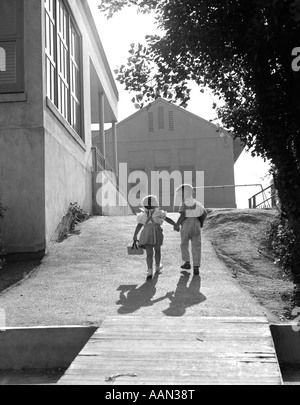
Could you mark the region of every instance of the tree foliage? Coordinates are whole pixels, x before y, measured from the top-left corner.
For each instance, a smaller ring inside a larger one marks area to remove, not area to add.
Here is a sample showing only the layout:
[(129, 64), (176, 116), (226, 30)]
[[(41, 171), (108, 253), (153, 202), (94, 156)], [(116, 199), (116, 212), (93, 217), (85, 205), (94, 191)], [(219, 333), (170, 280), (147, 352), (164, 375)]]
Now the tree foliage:
[(300, 246), (300, 74), (292, 69), (292, 50), (300, 44), (300, 0), (113, 0), (101, 0), (99, 8), (109, 17), (126, 6), (136, 6), (139, 12), (155, 12), (157, 25), (164, 34), (147, 36), (147, 46), (140, 44), (131, 44), (128, 61), (115, 72), (118, 81), (124, 84), (126, 89), (136, 94), (133, 101), (141, 107), (160, 96), (185, 106), (190, 96), (189, 81), (195, 81), (201, 89), (207, 87), (224, 102), (222, 108), (217, 108), (217, 112), (224, 125), (243, 141), (254, 154), (270, 160), (275, 169), (273, 172), (275, 184), (279, 192), (283, 213), (288, 218)]
[(267, 240), (269, 249), (274, 253), (277, 264), (281, 265), (285, 270), (292, 271), (299, 266), (299, 263), (295, 263), (295, 259), (294, 258), (295, 254), (294, 250), (298, 248), (295, 244), (295, 238), (294, 233), (289, 223), (284, 217), (278, 216), (270, 225), (267, 231)]

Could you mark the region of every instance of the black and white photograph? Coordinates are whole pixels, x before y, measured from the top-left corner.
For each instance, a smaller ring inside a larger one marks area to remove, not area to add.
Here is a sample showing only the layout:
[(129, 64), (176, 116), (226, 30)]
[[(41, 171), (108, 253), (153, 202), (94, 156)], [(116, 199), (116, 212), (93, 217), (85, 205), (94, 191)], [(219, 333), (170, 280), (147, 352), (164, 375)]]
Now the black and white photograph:
[(99, 400), (201, 400), (200, 386), (300, 386), (300, 0), (0, 0), (0, 386), (100, 386)]

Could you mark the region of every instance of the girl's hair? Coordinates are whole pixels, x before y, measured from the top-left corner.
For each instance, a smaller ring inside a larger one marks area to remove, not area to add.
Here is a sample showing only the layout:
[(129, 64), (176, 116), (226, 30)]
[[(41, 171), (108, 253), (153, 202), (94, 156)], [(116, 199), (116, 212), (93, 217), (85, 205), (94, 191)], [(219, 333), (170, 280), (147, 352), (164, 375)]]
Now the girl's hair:
[(144, 198), (142, 203), (143, 207), (144, 207), (149, 210), (151, 209), (158, 208), (159, 206), (158, 200), (156, 196), (152, 195), (150, 195)]

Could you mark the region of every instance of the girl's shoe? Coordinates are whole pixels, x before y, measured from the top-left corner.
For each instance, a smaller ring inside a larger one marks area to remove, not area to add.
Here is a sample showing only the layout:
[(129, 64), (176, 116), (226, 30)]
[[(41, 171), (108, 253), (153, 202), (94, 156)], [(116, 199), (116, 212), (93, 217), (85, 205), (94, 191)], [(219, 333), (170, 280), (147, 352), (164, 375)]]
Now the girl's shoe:
[(200, 274), (199, 267), (194, 267), (194, 274), (195, 276), (199, 276)]
[(188, 262), (185, 263), (185, 264), (181, 266), (181, 269), (187, 270), (191, 270), (191, 264)]
[(160, 266), (156, 266), (156, 273), (160, 273), (163, 268), (163, 266), (161, 263)]
[(153, 277), (153, 269), (148, 269), (147, 274), (147, 279), (150, 280), (151, 279), (152, 281)]

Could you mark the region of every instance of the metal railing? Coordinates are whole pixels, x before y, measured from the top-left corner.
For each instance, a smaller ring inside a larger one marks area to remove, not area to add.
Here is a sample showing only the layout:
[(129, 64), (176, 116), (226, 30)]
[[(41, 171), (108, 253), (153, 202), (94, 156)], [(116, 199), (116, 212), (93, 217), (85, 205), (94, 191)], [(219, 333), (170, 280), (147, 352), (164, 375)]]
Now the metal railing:
[[(277, 208), (279, 204), (278, 199), (278, 193), (273, 184), (268, 187), (264, 189), (250, 198), (249, 201), (249, 208), (252, 209), (268, 209)], [(270, 193), (268, 197), (267, 192), (270, 191)], [(259, 200), (261, 197), (262, 201), (260, 203)]]
[(124, 192), (125, 189), (123, 184), (120, 183), (120, 179), (117, 173), (116, 172), (107, 160), (106, 158), (100, 151), (97, 147), (92, 147), (93, 161), (93, 170), (95, 173), (103, 171), (112, 184), (116, 187), (116, 189), (122, 196), (122, 197), (127, 199)]

